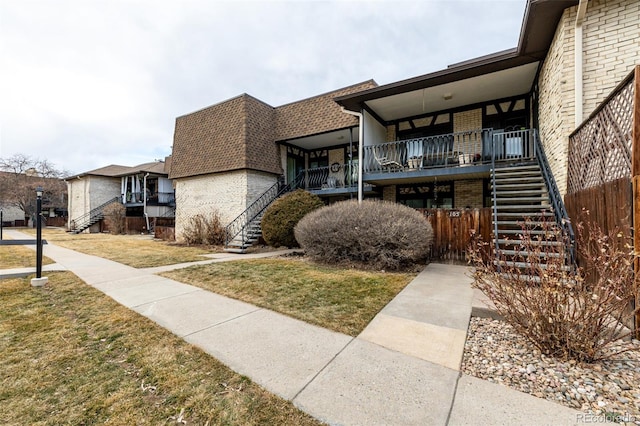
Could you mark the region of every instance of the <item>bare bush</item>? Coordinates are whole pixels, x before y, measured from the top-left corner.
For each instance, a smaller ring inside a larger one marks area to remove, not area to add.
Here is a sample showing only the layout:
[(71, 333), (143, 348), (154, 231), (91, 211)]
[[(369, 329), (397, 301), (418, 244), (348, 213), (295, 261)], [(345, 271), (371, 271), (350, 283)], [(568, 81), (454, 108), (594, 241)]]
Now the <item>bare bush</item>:
[(183, 238), (188, 245), (220, 245), (225, 244), (226, 230), (221, 221), (218, 211), (211, 211), (208, 215), (198, 214), (189, 219), (182, 232)]
[(108, 229), (111, 233), (120, 235), (125, 233), (125, 229), (126, 207), (120, 203), (112, 203), (104, 208), (103, 212), (104, 216), (104, 220)]
[(308, 256), (317, 261), (328, 263), (351, 264), (366, 268), (397, 270), (411, 266), (427, 258), (433, 239), (433, 231), (427, 219), (418, 211), (399, 204), (366, 200), (359, 204), (354, 201), (344, 201), (317, 210), (304, 217), (295, 228), (295, 237)]
[[(603, 349), (611, 343), (628, 335), (632, 332), (623, 325), (633, 318), (634, 310), (629, 308), (638, 286), (633, 269), (633, 256), (626, 233), (616, 230), (606, 234), (594, 222), (577, 226), (578, 251), (586, 263), (582, 267), (572, 268), (565, 261), (565, 245), (542, 245), (543, 238), (531, 233), (532, 226), (523, 224), (523, 234), (516, 247), (517, 254), (508, 261), (505, 256), (496, 256), (493, 244), (476, 241), (470, 250), (470, 259), (475, 268), (473, 286), (481, 290), (494, 304), (498, 313), (522, 335), (529, 340), (545, 354), (562, 359), (573, 359), (590, 362), (615, 355)], [(542, 229), (566, 244), (567, 239), (557, 227), (550, 223), (543, 222)], [(525, 262), (529, 265), (524, 268), (518, 266)]]

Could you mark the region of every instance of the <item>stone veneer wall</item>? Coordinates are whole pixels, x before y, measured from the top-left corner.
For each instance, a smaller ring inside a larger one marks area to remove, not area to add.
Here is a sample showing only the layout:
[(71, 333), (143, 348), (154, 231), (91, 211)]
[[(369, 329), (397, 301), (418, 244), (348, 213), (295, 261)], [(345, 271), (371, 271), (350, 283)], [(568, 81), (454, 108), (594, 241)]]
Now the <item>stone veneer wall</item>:
[(276, 175), (248, 170), (235, 171), (180, 179), (176, 179), (176, 241), (181, 242), (184, 228), (189, 222), (190, 218), (198, 214), (206, 214), (214, 210), (218, 211), (222, 224), (226, 226), (230, 222), (246, 209), (248, 205), (260, 196), (272, 185), (278, 180)]
[(454, 181), (454, 208), (461, 208), (470, 207), (473, 208), (483, 208), (483, 181), (477, 179), (475, 180), (458, 180)]
[[(631, 71), (640, 56), (640, 3), (636, 0), (591, 0), (588, 4), (583, 26), (583, 121)], [(559, 23), (547, 56), (541, 68), (538, 82), (539, 86), (539, 130), (552, 171), (562, 194), (566, 193), (568, 144), (568, 136), (575, 128), (574, 54), (576, 6), (566, 9)]]

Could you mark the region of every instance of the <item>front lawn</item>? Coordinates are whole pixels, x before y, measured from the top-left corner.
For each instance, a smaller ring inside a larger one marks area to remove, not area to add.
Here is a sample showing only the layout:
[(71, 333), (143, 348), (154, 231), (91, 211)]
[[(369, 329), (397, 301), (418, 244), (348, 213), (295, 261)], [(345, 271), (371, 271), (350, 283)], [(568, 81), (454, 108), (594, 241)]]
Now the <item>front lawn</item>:
[[(10, 245), (0, 246), (0, 269), (24, 268), (36, 266), (36, 251), (24, 246)], [(54, 262), (45, 256), (42, 257), (43, 265), (51, 264)], [(7, 240), (6, 236), (4, 239)]]
[(416, 273), (391, 273), (364, 271), (316, 265), (301, 259), (278, 259), (244, 260), (197, 266), (163, 273), (163, 276), (196, 286), (233, 298), (281, 313), (326, 328), (352, 336), (358, 335), (381, 309), (390, 301), (415, 277)]
[(44, 229), (43, 238), (56, 245), (87, 254), (98, 256), (137, 268), (143, 268), (206, 260), (202, 255), (217, 252), (218, 248), (211, 248), (189, 247), (152, 239), (146, 235), (114, 235), (101, 233), (85, 234), (72, 234), (56, 229)]
[(320, 423), (295, 408), (292, 404), (269, 393), (245, 377), (235, 373), (199, 349), (190, 345), (149, 320), (126, 308), (84, 283), (70, 272), (48, 274), (50, 283), (42, 288), (31, 288), (28, 279), (3, 280), (0, 286), (0, 372), (0, 417), (2, 424), (18, 425), (105, 424), (131, 425), (135, 424), (242, 425), (316, 425)]

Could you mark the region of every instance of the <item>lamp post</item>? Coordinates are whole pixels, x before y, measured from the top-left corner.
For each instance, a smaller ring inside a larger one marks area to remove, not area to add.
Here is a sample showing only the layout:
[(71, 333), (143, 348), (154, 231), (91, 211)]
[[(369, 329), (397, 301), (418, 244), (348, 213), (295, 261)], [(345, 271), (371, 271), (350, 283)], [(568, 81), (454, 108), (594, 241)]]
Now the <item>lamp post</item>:
[(36, 278), (31, 279), (31, 285), (34, 287), (40, 287), (46, 284), (48, 281), (48, 277), (42, 277), (42, 224), (41, 219), (42, 199), (43, 191), (41, 187), (37, 187), (36, 192), (37, 197), (36, 204), (36, 222), (37, 226), (36, 233)]
[(36, 224), (37, 228), (36, 239), (36, 257), (37, 255), (36, 264), (36, 278), (41, 278), (42, 270), (42, 240), (41, 219), (42, 197), (43, 191), (41, 187), (38, 187), (36, 190), (37, 199), (36, 206)]

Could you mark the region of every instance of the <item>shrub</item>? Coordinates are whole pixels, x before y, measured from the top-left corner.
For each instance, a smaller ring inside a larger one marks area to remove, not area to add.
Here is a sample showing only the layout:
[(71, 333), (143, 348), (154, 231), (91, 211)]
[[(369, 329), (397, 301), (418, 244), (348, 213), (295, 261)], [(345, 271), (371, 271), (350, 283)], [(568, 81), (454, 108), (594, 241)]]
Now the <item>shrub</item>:
[(207, 215), (203, 214), (199, 214), (192, 216), (184, 227), (182, 234), (185, 241), (188, 245), (196, 244), (197, 245), (220, 245), (225, 244), (226, 230), (221, 221), (218, 211), (212, 211)]
[(427, 258), (433, 239), (433, 231), (427, 219), (419, 212), (413, 209), (399, 204), (366, 200), (361, 203), (354, 201), (344, 201), (325, 207), (306, 216), (295, 229), (295, 236), (307, 255), (313, 259), (325, 263), (354, 264), (359, 267), (368, 268), (396, 270), (408, 267)]
[(323, 206), (322, 200), (317, 196), (301, 189), (299, 189), (276, 200), (272, 205), (267, 208), (261, 222), (262, 234), (263, 238), (268, 245), (275, 247), (283, 246), (290, 247), (298, 247), (299, 245), (294, 235), (294, 227), (306, 214)]
[[(586, 265), (575, 270), (566, 270), (563, 246), (541, 245), (539, 237), (531, 233), (531, 227), (523, 224), (523, 234), (516, 251), (522, 254), (514, 261), (525, 262), (524, 252), (530, 253), (528, 267), (520, 268), (504, 262), (505, 258), (495, 256), (493, 244), (476, 241), (470, 251), (470, 259), (475, 268), (473, 286), (482, 291), (494, 304), (498, 313), (519, 333), (523, 335), (545, 354), (559, 358), (591, 362), (614, 355), (611, 351), (603, 351), (608, 344), (631, 333), (622, 325), (633, 318), (633, 310), (629, 308), (637, 288), (637, 282), (634, 276), (632, 252), (623, 233), (617, 230), (605, 234), (597, 224), (577, 225), (578, 252)], [(541, 227), (561, 241), (567, 240), (553, 224), (543, 223)], [(502, 265), (499, 272), (495, 265), (497, 261)]]
[(114, 234), (124, 234), (125, 228), (126, 207), (120, 203), (112, 203), (105, 207), (103, 211), (104, 216), (104, 220), (109, 231)]

